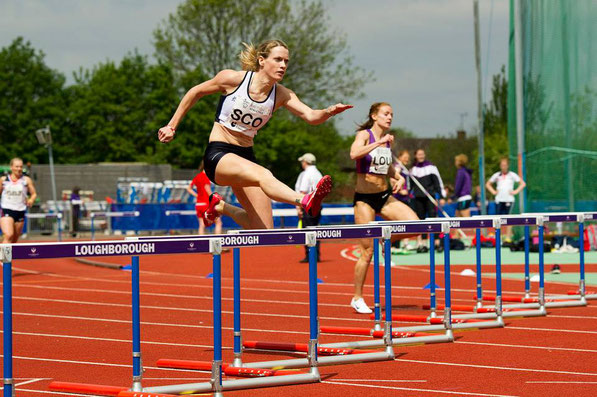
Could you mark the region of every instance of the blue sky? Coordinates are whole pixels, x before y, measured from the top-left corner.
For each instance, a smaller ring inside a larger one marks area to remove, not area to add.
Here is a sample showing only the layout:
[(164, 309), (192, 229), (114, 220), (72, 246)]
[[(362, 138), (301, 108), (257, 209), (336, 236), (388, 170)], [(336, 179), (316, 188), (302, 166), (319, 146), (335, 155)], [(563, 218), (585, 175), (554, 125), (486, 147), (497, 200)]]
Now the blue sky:
[[(465, 130), (474, 134), (476, 122), (476, 78), (474, 61), (473, 0), (324, 0), (330, 17), (331, 28), (345, 33), (355, 64), (374, 72), (376, 80), (363, 87), (365, 98), (353, 102), (356, 107), (344, 114), (337, 124), (343, 134), (352, 134), (355, 124), (365, 119), (371, 102), (384, 101), (393, 104), (395, 115), (394, 125), (408, 128), (421, 137), (430, 137), (454, 132), (460, 125), (462, 113), (468, 113), (463, 119)], [(152, 32), (162, 20), (175, 10), (180, 1), (162, 0), (3, 0), (0, 4), (0, 46), (7, 46), (16, 36), (24, 36), (37, 49), (44, 51), (48, 65), (66, 75), (70, 82), (72, 73), (80, 67), (89, 68), (108, 59), (118, 61), (128, 52), (136, 48), (143, 54), (153, 54)], [(507, 64), (509, 0), (480, 0), (481, 37), (483, 84), (490, 84), (492, 75), (498, 73), (502, 64)], [(491, 20), (491, 38), (487, 39)]]

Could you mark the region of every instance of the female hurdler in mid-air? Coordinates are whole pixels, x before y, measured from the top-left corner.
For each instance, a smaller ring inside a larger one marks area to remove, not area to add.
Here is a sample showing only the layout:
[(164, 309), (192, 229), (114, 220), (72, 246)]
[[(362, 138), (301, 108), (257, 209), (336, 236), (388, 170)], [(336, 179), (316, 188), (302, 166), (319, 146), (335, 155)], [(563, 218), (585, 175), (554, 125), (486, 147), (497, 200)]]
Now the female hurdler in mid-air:
[(259, 129), (265, 125), (277, 108), (284, 107), (310, 124), (321, 124), (331, 117), (348, 109), (353, 106), (339, 103), (322, 110), (312, 109), (301, 101), (293, 91), (279, 84), (286, 72), (289, 61), (289, 51), (287, 45), (279, 40), (269, 40), (257, 46), (246, 45), (240, 56), (243, 71), (221, 70), (215, 77), (192, 88), (185, 94), (169, 123), (158, 131), (158, 137), (161, 142), (169, 142), (174, 138), (175, 132), (183, 117), (194, 104), (203, 96), (218, 92), (222, 94), (204, 157), (205, 172), (211, 181), (217, 184), (231, 186), (242, 208), (225, 203), (216, 192), (211, 196), (209, 207), (203, 216), (207, 226), (222, 214), (232, 217), (242, 228), (273, 228), (271, 200), (302, 206), (308, 213), (319, 214), (322, 200), (331, 190), (331, 178), (327, 175), (321, 179), (312, 193), (305, 195), (296, 192), (275, 178), (269, 170), (258, 164), (253, 152), (253, 140)]

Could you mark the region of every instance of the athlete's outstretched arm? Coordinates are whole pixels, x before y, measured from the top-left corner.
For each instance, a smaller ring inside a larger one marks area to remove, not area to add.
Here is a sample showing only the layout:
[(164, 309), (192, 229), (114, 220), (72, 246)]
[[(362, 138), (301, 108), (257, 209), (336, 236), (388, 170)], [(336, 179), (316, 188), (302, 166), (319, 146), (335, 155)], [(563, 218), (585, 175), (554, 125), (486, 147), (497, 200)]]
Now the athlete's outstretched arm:
[(387, 141), (388, 142), (392, 143), (394, 138), (393, 135), (389, 134), (384, 135), (381, 139), (369, 144), (369, 133), (365, 130), (361, 130), (355, 135), (355, 140), (351, 146), (350, 152), (350, 156), (352, 160), (356, 160), (361, 158), (365, 156), (370, 152), (378, 147), (385, 145)]
[(279, 86), (280, 92), (282, 98), (281, 105), (287, 108), (292, 113), (312, 125), (317, 125), (323, 123), (331, 117), (353, 107), (353, 105), (338, 103), (325, 109), (313, 109), (303, 103), (293, 91), (283, 86)]
[(218, 92), (225, 92), (229, 88), (238, 85), (245, 73), (232, 70), (223, 70), (211, 79), (192, 87), (183, 97), (177, 109), (168, 124), (158, 130), (158, 137), (161, 142), (169, 142), (174, 138), (175, 130), (184, 116), (190, 109), (201, 97)]

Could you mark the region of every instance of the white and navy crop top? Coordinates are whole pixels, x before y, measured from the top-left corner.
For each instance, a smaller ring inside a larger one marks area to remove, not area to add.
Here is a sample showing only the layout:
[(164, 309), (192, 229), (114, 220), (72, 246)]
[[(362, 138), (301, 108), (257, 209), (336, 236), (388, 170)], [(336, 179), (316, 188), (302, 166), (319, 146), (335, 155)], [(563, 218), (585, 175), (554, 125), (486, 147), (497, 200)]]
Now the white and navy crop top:
[(15, 211), (25, 211), (27, 208), (26, 203), (28, 190), (26, 178), (23, 176), (15, 181), (13, 181), (11, 176), (7, 176), (5, 180), (1, 183), (3, 188), (0, 202), (0, 206), (4, 209), (9, 209)]
[[(390, 165), (392, 165), (392, 154), (389, 141), (386, 144), (378, 147), (369, 152), (366, 156), (356, 160), (356, 173), (364, 173), (382, 175), (387, 175), (389, 170)], [(376, 140), (373, 133), (370, 129), (366, 129), (369, 134), (369, 144), (374, 143)]]
[(215, 121), (220, 124), (231, 130), (239, 132), (247, 136), (252, 138), (257, 134), (258, 130), (264, 126), (272, 116), (274, 110), (276, 98), (276, 83), (272, 88), (266, 99), (260, 102), (254, 100), (250, 97), (249, 90), (250, 85), (254, 72), (248, 71), (245, 75), (240, 85), (231, 93), (226, 95), (222, 95), (216, 113)]

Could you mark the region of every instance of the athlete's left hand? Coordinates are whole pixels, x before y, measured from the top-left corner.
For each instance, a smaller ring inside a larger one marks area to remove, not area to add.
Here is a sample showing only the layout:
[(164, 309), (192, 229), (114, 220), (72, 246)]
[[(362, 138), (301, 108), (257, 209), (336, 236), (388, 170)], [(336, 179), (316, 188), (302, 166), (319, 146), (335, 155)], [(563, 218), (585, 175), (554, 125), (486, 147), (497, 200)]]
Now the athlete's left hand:
[(175, 135), (175, 129), (168, 125), (163, 127), (158, 130), (158, 138), (160, 142), (165, 143), (169, 142), (173, 140)]
[(338, 103), (327, 108), (326, 111), (330, 116), (334, 116), (347, 110), (354, 107), (353, 105)]

